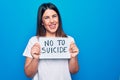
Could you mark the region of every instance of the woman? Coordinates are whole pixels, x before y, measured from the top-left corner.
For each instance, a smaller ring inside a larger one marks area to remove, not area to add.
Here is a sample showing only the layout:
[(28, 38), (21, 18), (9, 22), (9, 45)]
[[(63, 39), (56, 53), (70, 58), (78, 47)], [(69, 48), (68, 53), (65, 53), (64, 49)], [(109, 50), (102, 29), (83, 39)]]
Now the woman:
[[(64, 33), (62, 29), (62, 25), (61, 18), (59, 12), (57, 8), (54, 4), (50, 3), (45, 3), (41, 5), (38, 10), (37, 23), (37, 29), (36, 36), (34, 36), (30, 39), (24, 52), (23, 55), (26, 56), (26, 60), (24, 69), (26, 74), (28, 77), (32, 77), (33, 80), (71, 80), (70, 72), (71, 73), (75, 73), (77, 72), (79, 68), (77, 59), (78, 49), (74, 42), (74, 39), (72, 37), (68, 36)], [(72, 41), (70, 44), (70, 50), (71, 58), (69, 59), (44, 59), (39, 59), (40, 53), (40, 43), (39, 45), (38, 40), (41, 36), (44, 37), (67, 37), (73, 40)]]

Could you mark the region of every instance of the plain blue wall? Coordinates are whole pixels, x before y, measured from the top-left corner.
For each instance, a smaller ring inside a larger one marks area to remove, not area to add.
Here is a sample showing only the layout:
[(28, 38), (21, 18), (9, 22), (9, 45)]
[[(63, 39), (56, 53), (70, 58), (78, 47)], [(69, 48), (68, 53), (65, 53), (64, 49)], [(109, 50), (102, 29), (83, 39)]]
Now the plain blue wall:
[(80, 49), (80, 54), (78, 55), (80, 67), (80, 71), (76, 74), (72, 75), (73, 80), (119, 80), (120, 78), (120, 0), (68, 0), (37, 0), (0, 0), (0, 80), (30, 80), (25, 76), (24, 71), (24, 63), (25, 57), (21, 56), (25, 48), (29, 38), (34, 35), (35, 35), (36, 29), (36, 22), (37, 10), (39, 5), (44, 2), (52, 2), (58, 7), (61, 14), (62, 19), (63, 23), (63, 27), (66, 33), (74, 37), (77, 44)]

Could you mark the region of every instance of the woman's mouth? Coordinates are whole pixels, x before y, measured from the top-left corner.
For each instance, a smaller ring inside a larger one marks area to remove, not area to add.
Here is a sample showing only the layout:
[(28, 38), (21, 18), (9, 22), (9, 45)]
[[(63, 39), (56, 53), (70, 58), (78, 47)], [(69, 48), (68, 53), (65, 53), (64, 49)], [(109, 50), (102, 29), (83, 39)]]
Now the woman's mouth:
[(50, 29), (55, 29), (56, 28), (56, 24), (52, 24), (50, 25), (49, 26)]

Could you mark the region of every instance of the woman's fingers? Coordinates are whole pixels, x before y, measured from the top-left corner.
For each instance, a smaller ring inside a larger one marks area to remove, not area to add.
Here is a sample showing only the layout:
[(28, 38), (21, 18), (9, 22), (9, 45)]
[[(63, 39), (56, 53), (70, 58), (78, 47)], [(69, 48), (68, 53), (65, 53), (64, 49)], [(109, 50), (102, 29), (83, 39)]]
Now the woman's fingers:
[(72, 57), (74, 57), (78, 55), (79, 51), (79, 50), (75, 44), (76, 43), (71, 42), (70, 47), (71, 58)]
[(39, 43), (35, 43), (31, 49), (31, 53), (34, 59), (35, 58), (39, 58), (40, 52), (40, 44)]

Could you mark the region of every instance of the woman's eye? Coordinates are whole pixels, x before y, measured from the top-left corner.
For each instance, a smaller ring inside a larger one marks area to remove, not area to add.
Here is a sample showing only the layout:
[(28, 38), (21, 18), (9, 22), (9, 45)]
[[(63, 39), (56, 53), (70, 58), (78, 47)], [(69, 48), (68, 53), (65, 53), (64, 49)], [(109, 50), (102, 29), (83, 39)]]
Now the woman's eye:
[(53, 14), (53, 18), (57, 17), (56, 13), (54, 16)]
[(47, 16), (45, 17), (43, 18), (45, 19), (49, 19), (49, 17)]

